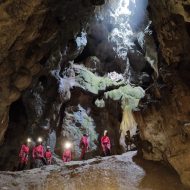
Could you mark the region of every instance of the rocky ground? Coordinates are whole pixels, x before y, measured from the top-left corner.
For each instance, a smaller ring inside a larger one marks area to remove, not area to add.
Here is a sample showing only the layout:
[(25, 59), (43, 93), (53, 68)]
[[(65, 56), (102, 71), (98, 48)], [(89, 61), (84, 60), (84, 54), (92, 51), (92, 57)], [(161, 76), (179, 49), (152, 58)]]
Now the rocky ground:
[(122, 155), (108, 157), (104, 158), (100, 158), (100, 157), (89, 160), (83, 162), (79, 161), (74, 161), (69, 163), (65, 165), (60, 164), (60, 165), (44, 167), (40, 169), (35, 169), (26, 171), (18, 172), (0, 172), (0, 182), (1, 186), (0, 189), (5, 190), (52, 190), (54, 189), (59, 190), (63, 190), (67, 189), (72, 190), (78, 190), (82, 189), (85, 190), (89, 189), (94, 190), (140, 190), (187, 190), (181, 184), (179, 178), (175, 172), (169, 168), (159, 163), (147, 161), (141, 159), (136, 157), (136, 152), (129, 152)]

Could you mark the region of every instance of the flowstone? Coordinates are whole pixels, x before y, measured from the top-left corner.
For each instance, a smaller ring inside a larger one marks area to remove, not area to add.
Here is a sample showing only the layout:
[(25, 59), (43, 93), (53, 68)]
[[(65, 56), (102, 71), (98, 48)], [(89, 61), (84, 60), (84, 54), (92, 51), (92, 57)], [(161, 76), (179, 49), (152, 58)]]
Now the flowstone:
[(113, 79), (108, 76), (101, 77), (96, 75), (83, 66), (75, 65), (73, 67), (74, 71), (75, 69), (76, 76), (75, 80), (79, 85), (82, 88), (86, 91), (95, 94), (99, 95), (98, 94), (103, 91), (104, 92), (103, 97), (104, 98), (97, 99), (95, 102), (96, 106), (101, 108), (106, 106), (104, 100), (109, 99), (116, 101), (121, 101), (121, 105), (123, 110), (135, 110), (139, 103), (140, 99), (144, 97), (145, 95), (145, 91), (140, 87), (134, 87), (129, 84), (127, 84), (124, 80), (118, 81)]
[(74, 65), (73, 68), (76, 74), (76, 78), (75, 79), (79, 86), (88, 92), (95, 94), (97, 94), (101, 91), (105, 91), (106, 89), (110, 87), (114, 87), (119, 86), (125, 84), (122, 82), (118, 82), (114, 81), (107, 77), (106, 76), (102, 77), (98, 76), (94, 74), (86, 68), (83, 66), (78, 65)]
[[(96, 94), (102, 98), (97, 98), (95, 102), (95, 105), (100, 108), (104, 108), (106, 105), (105, 99), (106, 100), (120, 101), (123, 112), (122, 121), (120, 125), (120, 144), (123, 148), (124, 151), (126, 148), (125, 139), (126, 131), (129, 130), (133, 136), (136, 132), (137, 124), (134, 119), (132, 111), (136, 109), (138, 106), (140, 99), (144, 97), (145, 95), (145, 91), (140, 87), (136, 87), (132, 86), (123, 80), (118, 80), (117, 73), (112, 74), (111, 76), (117, 76), (115, 77), (110, 77), (110, 75), (102, 77), (98, 76), (97, 76), (82, 66), (76, 66), (75, 64), (74, 69), (77, 74), (76, 77), (76, 81), (85, 91), (90, 92), (94, 94)], [(102, 96), (102, 92), (103, 90), (103, 94)]]
[(90, 151), (92, 152), (96, 150), (97, 148), (96, 143), (95, 145), (96, 140), (97, 142), (98, 136), (95, 130), (95, 125), (94, 121), (87, 112), (81, 105), (77, 105), (79, 106), (71, 106), (66, 109), (65, 116), (63, 120), (62, 131), (62, 137), (65, 139), (71, 140), (73, 144), (73, 152), (75, 153), (74, 157), (76, 157), (74, 159), (79, 157), (81, 151), (79, 147), (80, 141), (81, 138), (84, 133), (89, 135), (88, 136), (90, 144)]

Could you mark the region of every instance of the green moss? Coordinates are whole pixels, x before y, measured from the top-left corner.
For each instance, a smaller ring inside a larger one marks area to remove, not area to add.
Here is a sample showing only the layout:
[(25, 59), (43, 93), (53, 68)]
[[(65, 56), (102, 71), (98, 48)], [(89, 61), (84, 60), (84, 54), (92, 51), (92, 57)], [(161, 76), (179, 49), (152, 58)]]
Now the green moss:
[(130, 109), (130, 110), (134, 109), (138, 106), (140, 99), (144, 97), (145, 93), (143, 89), (140, 87), (133, 87), (129, 85), (126, 85), (126, 86), (104, 93), (104, 97), (107, 99), (109, 98), (113, 100), (121, 100), (122, 108), (123, 110), (127, 110)]
[[(133, 87), (128, 84), (125, 84), (123, 81), (119, 82), (114, 81), (107, 77), (101, 77), (97, 76), (91, 72), (86, 68), (82, 66), (76, 66), (75, 64), (74, 68), (77, 74), (76, 79), (80, 86), (87, 91), (98, 95), (99, 91), (105, 90), (109, 87), (115, 87), (116, 89), (109, 91), (104, 93), (104, 99), (108, 99), (108, 98), (116, 101), (120, 100), (122, 105), (122, 109), (125, 110), (130, 110), (135, 109), (138, 105), (140, 99), (144, 97), (145, 93), (143, 89), (140, 87)], [(105, 103), (103, 99), (96, 99), (95, 103), (97, 107), (104, 107)]]
[(78, 157), (80, 156), (81, 150), (79, 146), (81, 137), (85, 133), (87, 133), (89, 136), (90, 147), (91, 151), (93, 151), (97, 149), (97, 146), (95, 142), (97, 142), (98, 138), (98, 135), (95, 130), (96, 127), (93, 119), (88, 115), (86, 111), (82, 106), (78, 105), (78, 107), (77, 105), (73, 111), (71, 106), (68, 110), (66, 108), (65, 114), (66, 114), (63, 121), (62, 130), (62, 135), (64, 139), (66, 139), (70, 140), (73, 144), (73, 151), (75, 152), (75, 156)]
[(101, 77), (97, 76), (91, 72), (86, 68), (81, 66), (80, 67), (78, 66), (76, 67), (75, 65), (74, 69), (75, 69), (77, 73), (76, 80), (80, 85), (82, 88), (94, 94), (99, 94), (97, 93), (101, 90), (105, 90), (107, 87), (114, 86), (118, 86), (124, 83), (122, 82), (117, 82), (113, 81), (107, 77)]
[(95, 150), (96, 149), (96, 145), (94, 143), (96, 140), (97, 142), (98, 136), (95, 131), (95, 124), (92, 118), (88, 115), (87, 115), (85, 110), (79, 105), (78, 104), (79, 110), (78, 112), (74, 112), (73, 117), (74, 115), (74, 121), (80, 123), (81, 125), (81, 127), (77, 129), (80, 130), (78, 133), (79, 134), (81, 133), (81, 130), (89, 135), (90, 140), (90, 144), (91, 150)]

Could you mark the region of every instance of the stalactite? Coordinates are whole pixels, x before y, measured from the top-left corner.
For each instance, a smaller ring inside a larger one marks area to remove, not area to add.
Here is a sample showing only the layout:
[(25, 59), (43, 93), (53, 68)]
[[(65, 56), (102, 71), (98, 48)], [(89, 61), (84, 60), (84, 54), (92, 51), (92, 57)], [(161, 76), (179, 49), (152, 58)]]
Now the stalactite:
[(135, 134), (136, 132), (137, 124), (133, 116), (133, 114), (131, 110), (124, 110), (123, 113), (122, 121), (120, 125), (120, 130), (121, 134), (120, 139), (120, 143), (124, 149), (126, 147), (125, 140), (126, 131), (129, 130), (131, 134), (131, 136)]

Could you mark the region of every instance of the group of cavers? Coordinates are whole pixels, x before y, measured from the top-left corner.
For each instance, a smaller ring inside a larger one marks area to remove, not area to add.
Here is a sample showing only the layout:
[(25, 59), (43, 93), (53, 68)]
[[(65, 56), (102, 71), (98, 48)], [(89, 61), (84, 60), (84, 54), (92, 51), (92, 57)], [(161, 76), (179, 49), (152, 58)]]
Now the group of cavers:
[[(19, 154), (19, 163), (18, 170), (24, 170), (27, 166), (30, 158), (33, 160), (30, 160), (33, 164), (33, 168), (38, 168), (44, 165), (51, 165), (52, 163), (53, 157), (50, 146), (47, 146), (45, 151), (44, 145), (43, 147), (42, 142), (42, 138), (39, 138), (37, 141), (36, 145), (32, 148), (32, 152), (30, 149), (31, 138), (30, 140), (29, 138), (24, 144), (22, 144)], [(111, 144), (110, 139), (108, 136), (108, 132), (104, 130), (104, 134), (101, 138), (101, 145), (104, 155), (105, 156), (109, 156), (111, 151)], [(89, 148), (89, 142), (88, 135), (86, 134), (84, 134), (81, 139), (80, 142), (79, 146), (81, 150), (81, 153), (80, 160), (84, 160), (85, 158), (85, 156)], [(71, 143), (67, 142), (64, 147), (64, 152), (63, 150), (62, 158), (63, 162), (68, 162), (72, 160), (72, 154), (71, 147)], [(30, 156), (30, 151), (32, 155)]]

